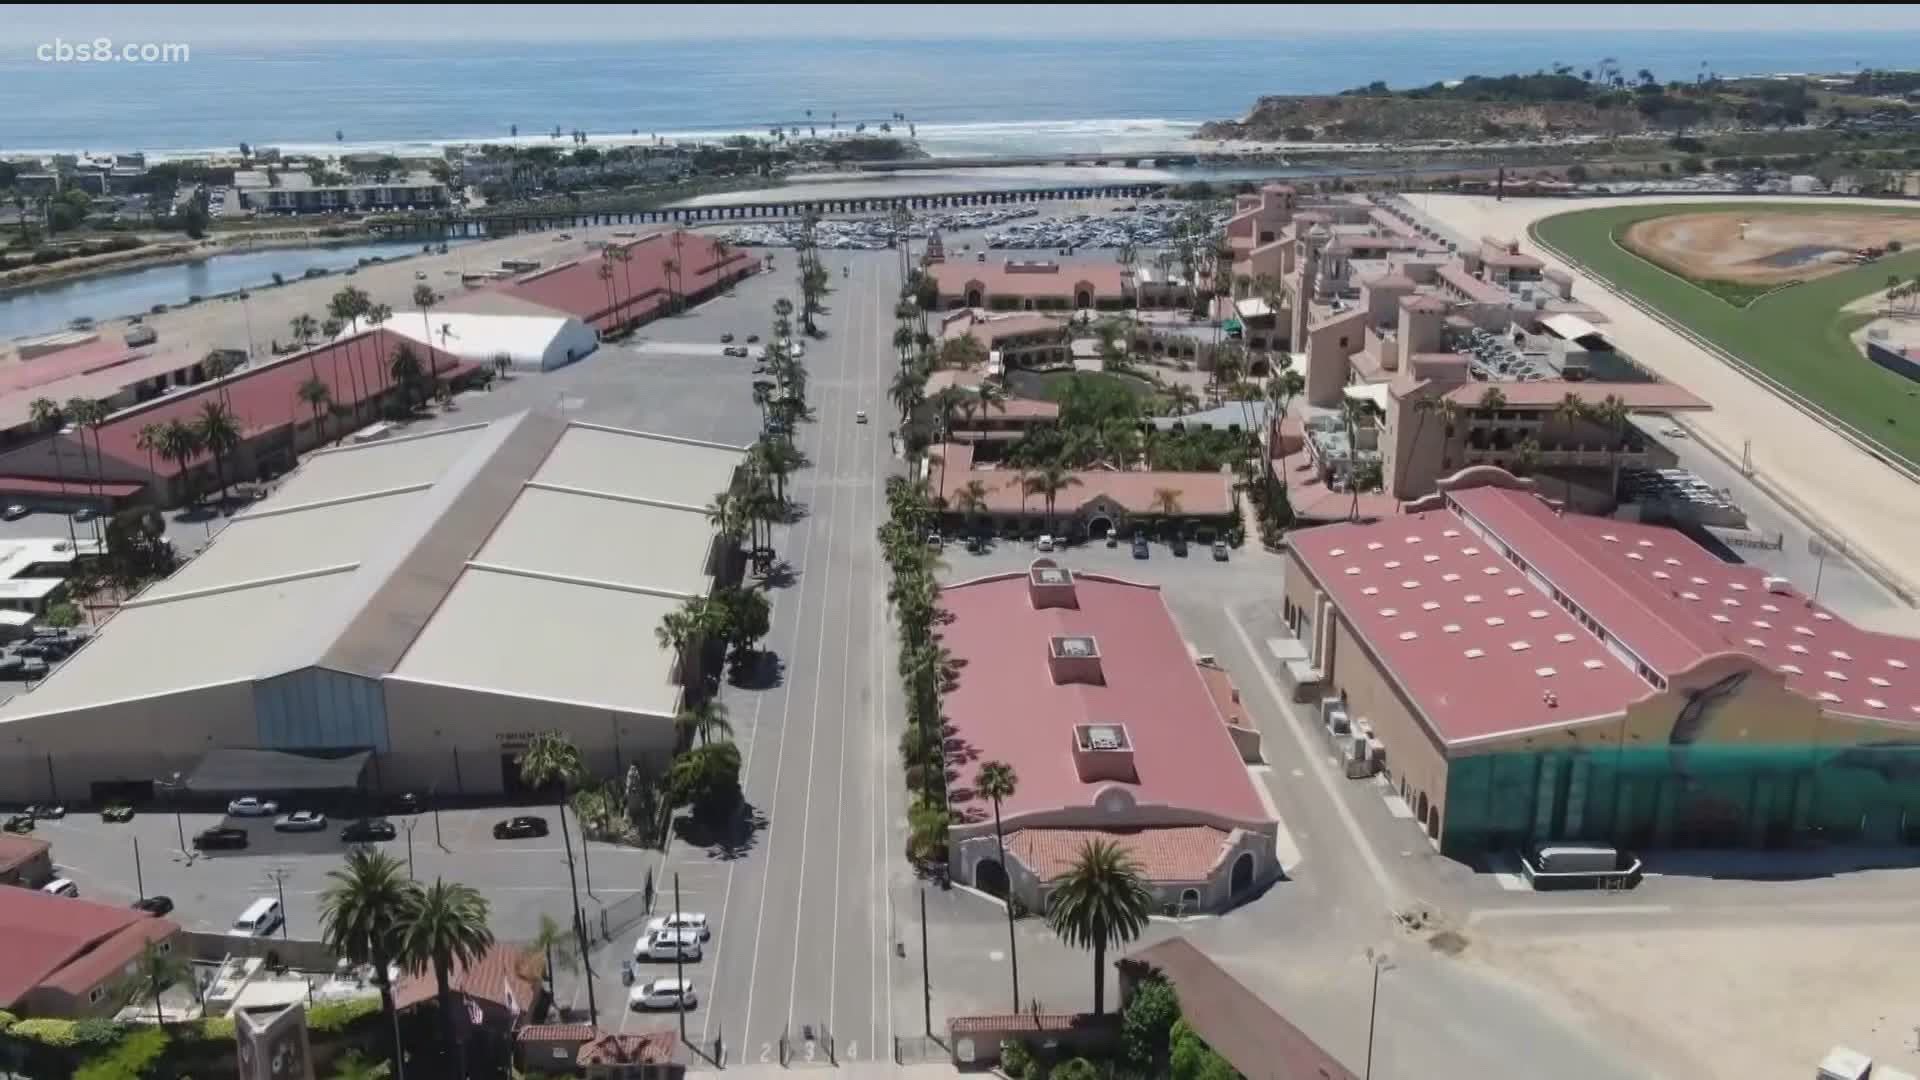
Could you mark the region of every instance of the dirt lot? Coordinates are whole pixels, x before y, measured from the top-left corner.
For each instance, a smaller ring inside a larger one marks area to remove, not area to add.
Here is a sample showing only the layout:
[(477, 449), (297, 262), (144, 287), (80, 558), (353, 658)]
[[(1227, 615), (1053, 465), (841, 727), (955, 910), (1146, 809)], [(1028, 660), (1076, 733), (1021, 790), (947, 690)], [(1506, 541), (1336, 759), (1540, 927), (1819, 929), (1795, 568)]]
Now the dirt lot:
[(1854, 265), (1849, 259), (1858, 248), (1883, 247), (1892, 239), (1908, 247), (1920, 241), (1920, 217), (1836, 210), (1810, 213), (1698, 213), (1669, 215), (1631, 224), (1622, 239), (1629, 249), (1688, 277), (1763, 286), (1820, 277)]
[(1820, 1058), (1836, 1043), (1866, 1053), (1879, 1064), (1920, 1072), (1920, 1007), (1920, 976), (1908, 960), (1920, 946), (1920, 929), (1895, 924), (1867, 927), (1640, 928), (1630, 932), (1532, 936), (1504, 941), (1477, 937), (1469, 957), (1541, 989), (1563, 995), (1575, 1009), (1595, 1019), (1595, 1027), (1631, 1039), (1637, 1055), (1660, 1077), (1722, 1077), (1743, 1080), (1802, 1080), (1813, 1075)]

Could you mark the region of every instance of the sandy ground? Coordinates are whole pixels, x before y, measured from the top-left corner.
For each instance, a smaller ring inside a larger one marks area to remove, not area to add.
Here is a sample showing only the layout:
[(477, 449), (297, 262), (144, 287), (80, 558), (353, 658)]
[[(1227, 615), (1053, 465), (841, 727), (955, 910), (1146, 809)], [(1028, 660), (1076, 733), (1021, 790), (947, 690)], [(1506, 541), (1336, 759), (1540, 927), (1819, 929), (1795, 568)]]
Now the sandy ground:
[(1885, 246), (1892, 239), (1908, 245), (1920, 240), (1920, 215), (1908, 217), (1840, 211), (1819, 214), (1743, 213), (1720, 212), (1673, 215), (1633, 224), (1625, 233), (1626, 247), (1689, 277), (1765, 285), (1822, 277), (1854, 265), (1849, 258), (1856, 249)]
[[(1748, 445), (1755, 476), (1802, 518), (1848, 540), (1853, 549), (1877, 564), (1884, 575), (1900, 579), (1910, 593), (1920, 592), (1920, 567), (1912, 556), (1911, 538), (1920, 532), (1920, 491), (1905, 477), (1752, 380), (1597, 285), (1580, 278), (1574, 294), (1606, 317), (1608, 333), (1635, 359), (1714, 404), (1713, 411), (1685, 417), (1695, 436), (1737, 463)], [(1415, 202), (1458, 235), (1511, 237), (1550, 266), (1567, 268), (1528, 240), (1527, 227), (1540, 218), (1579, 209), (1646, 203), (1644, 199), (1513, 199), (1500, 202), (1491, 197), (1435, 195)]]
[(1900, 926), (1792, 926), (1691, 927), (1524, 937), (1516, 940), (1478, 936), (1466, 956), (1568, 1001), (1598, 1029), (1612, 1030), (1632, 1043), (1636, 1056), (1663, 1077), (1722, 1077), (1743, 1080), (1802, 1080), (1813, 1075), (1820, 1058), (1837, 1043), (1867, 1054), (1877, 1063), (1920, 1073), (1920, 971), (1908, 960), (1920, 946), (1920, 928)]
[[(549, 266), (587, 254), (589, 237), (607, 238), (608, 229), (574, 230), (570, 241), (559, 241), (557, 232), (532, 233), (452, 247), (446, 255), (416, 255), (358, 269), (351, 277), (337, 273), (320, 279), (290, 281), (284, 285), (254, 288), (244, 303), (234, 298), (209, 300), (143, 319), (158, 332), (160, 349), (204, 352), (215, 347), (247, 348), (250, 323), (254, 357), (267, 360), (275, 340), (283, 347), (291, 340), (289, 321), (304, 313), (324, 322), (329, 298), (349, 284), (368, 292), (375, 303), (387, 303), (397, 312), (413, 312), (412, 291), (417, 284), (427, 284), (449, 299), (465, 292), (460, 279), (461, 272), (495, 267), (504, 258), (537, 258)], [(124, 331), (125, 319), (102, 324), (103, 337)]]

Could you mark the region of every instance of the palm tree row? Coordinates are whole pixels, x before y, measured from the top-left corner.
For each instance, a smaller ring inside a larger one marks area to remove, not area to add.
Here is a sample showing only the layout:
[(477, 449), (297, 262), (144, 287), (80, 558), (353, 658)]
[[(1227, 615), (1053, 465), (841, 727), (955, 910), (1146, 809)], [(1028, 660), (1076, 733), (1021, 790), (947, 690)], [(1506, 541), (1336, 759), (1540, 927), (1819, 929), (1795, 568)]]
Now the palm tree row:
[(407, 878), (405, 865), (394, 857), (364, 846), (349, 851), (343, 868), (328, 873), (332, 883), (321, 896), (322, 937), (338, 954), (373, 967), (388, 1030), (393, 1033), (391, 1056), (396, 1076), (404, 1073), (391, 976), (394, 967), (415, 976), (431, 972), (435, 979), (438, 1011), (445, 1047), (465, 1075), (464, 1044), (456, 1037), (451, 986), (453, 970), (477, 963), (495, 944), (488, 925), (489, 905), (485, 898), (469, 886), (437, 880), (424, 886)]

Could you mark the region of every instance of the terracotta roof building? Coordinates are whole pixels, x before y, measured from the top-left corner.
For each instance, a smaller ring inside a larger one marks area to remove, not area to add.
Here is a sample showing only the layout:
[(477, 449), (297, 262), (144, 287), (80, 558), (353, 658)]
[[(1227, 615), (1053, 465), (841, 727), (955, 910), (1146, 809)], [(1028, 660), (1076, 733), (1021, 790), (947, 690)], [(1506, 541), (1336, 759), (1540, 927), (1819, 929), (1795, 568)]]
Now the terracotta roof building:
[(50, 854), (51, 844), (43, 839), (9, 833), (0, 834), (0, 885), (37, 888), (53, 877)]
[(175, 922), (125, 907), (47, 894), (30, 888), (0, 887), (0, 1007), (18, 1014), (74, 1018), (112, 1015), (123, 1002), (114, 992), (129, 964), (138, 959), (150, 941), (163, 951), (171, 951), (180, 928)]
[[(939, 604), (950, 617), (942, 637), (963, 672), (945, 704), (956, 732), (949, 748), (960, 776), (948, 789), (953, 864), (958, 879), (998, 893), (1009, 888), (1031, 910), (1044, 910), (1051, 889), (1090, 839), (1114, 843), (1136, 860), (1164, 906), (1216, 911), (1276, 874), (1274, 813), (1246, 770), (1246, 759), (1157, 588), (1098, 575), (1078, 574), (1041, 558), (1025, 573), (997, 575), (943, 587)], [(1017, 791), (1000, 805), (1009, 865), (1000, 864), (993, 833), (993, 807), (973, 787), (978, 767), (988, 760), (1008, 763), (1019, 777)]]
[(671, 229), (631, 240), (609, 243), (603, 252), (525, 274), (484, 291), (502, 293), (579, 319), (601, 332), (649, 320), (673, 306), (697, 303), (761, 268), (762, 260), (700, 234)]
[(1349, 757), (1371, 761), (1386, 773), (1445, 852), (1469, 852), (1555, 839), (1607, 840), (1623, 846), (1774, 844), (1805, 833), (1891, 844), (1920, 838), (1920, 641), (1869, 631), (1818, 605), (1783, 578), (1719, 558), (1676, 530), (1562, 513), (1490, 472), (1422, 504), (1431, 507), (1368, 525), (1332, 526), (1294, 534), (1283, 614), (1307, 648), (1310, 678), (1325, 697), (1323, 715)]
[(1133, 298), (1133, 282), (1125, 267), (1115, 262), (1098, 260), (1064, 261), (1003, 258), (980, 261), (952, 261), (932, 264), (926, 268), (938, 285), (939, 305), (943, 308), (982, 308), (994, 310), (1057, 310), (1125, 307)]
[(1173, 938), (1133, 952), (1116, 963), (1121, 975), (1122, 1010), (1142, 979), (1161, 978), (1174, 988), (1183, 1018), (1210, 1048), (1227, 1060), (1238, 1074), (1251, 1080), (1358, 1080), (1357, 1076), (1288, 1020), (1184, 938)]
[[(1051, 516), (1044, 496), (1026, 493), (1020, 470), (999, 466), (975, 467), (972, 445), (950, 442), (931, 449), (929, 467), (934, 485), (958, 523), (989, 518), (1000, 532), (1013, 535), (1038, 534), (1050, 528), (1064, 535), (1097, 537), (1126, 532), (1136, 521), (1195, 520), (1226, 528), (1238, 512), (1232, 473), (1087, 470), (1071, 472), (1072, 483), (1056, 492)], [(968, 511), (963, 493), (976, 481), (984, 492), (982, 504)], [(1166, 493), (1173, 497), (1170, 505), (1163, 500)]]

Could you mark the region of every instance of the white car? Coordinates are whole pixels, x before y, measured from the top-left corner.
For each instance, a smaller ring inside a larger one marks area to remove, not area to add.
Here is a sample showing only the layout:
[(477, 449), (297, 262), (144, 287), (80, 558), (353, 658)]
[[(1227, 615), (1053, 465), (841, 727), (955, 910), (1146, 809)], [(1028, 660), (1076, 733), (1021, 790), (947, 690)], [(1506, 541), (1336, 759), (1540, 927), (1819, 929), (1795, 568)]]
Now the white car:
[(277, 803), (266, 801), (251, 796), (247, 796), (230, 801), (227, 810), (229, 816), (242, 817), (265, 816), (275, 814), (278, 809)]
[(858, 410), (856, 413), (856, 424), (866, 424), (868, 421), (867, 411), (863, 410)]
[(41, 891), (47, 894), (76, 898), (80, 895), (77, 884), (70, 879), (64, 877), (55, 879), (42, 886)]
[(689, 930), (697, 932), (699, 937), (704, 940), (710, 937), (711, 933), (707, 916), (703, 913), (691, 912), (674, 912), (651, 919), (645, 929), (649, 935), (665, 930)]
[(636, 960), (648, 959), (670, 961), (677, 959), (689, 962), (698, 962), (702, 957), (701, 937), (697, 931), (691, 929), (654, 931), (643, 935), (636, 944), (634, 954)]
[(1044, 534), (1039, 537), (1035, 548), (1040, 552), (1053, 552), (1055, 549), (1055, 539), (1049, 534)]
[(630, 993), (629, 1002), (631, 1008), (643, 1010), (664, 1009), (675, 1009), (690, 1010), (698, 1005), (697, 995), (689, 981), (664, 977), (635, 985)]
[(1688, 437), (1688, 433), (1683, 429), (1677, 426), (1670, 426), (1662, 429), (1661, 434), (1669, 438), (1684, 439)]
[(308, 832), (324, 830), (327, 825), (327, 819), (324, 813), (313, 811), (296, 811), (280, 817), (275, 821), (274, 827), (276, 831), (289, 832)]

